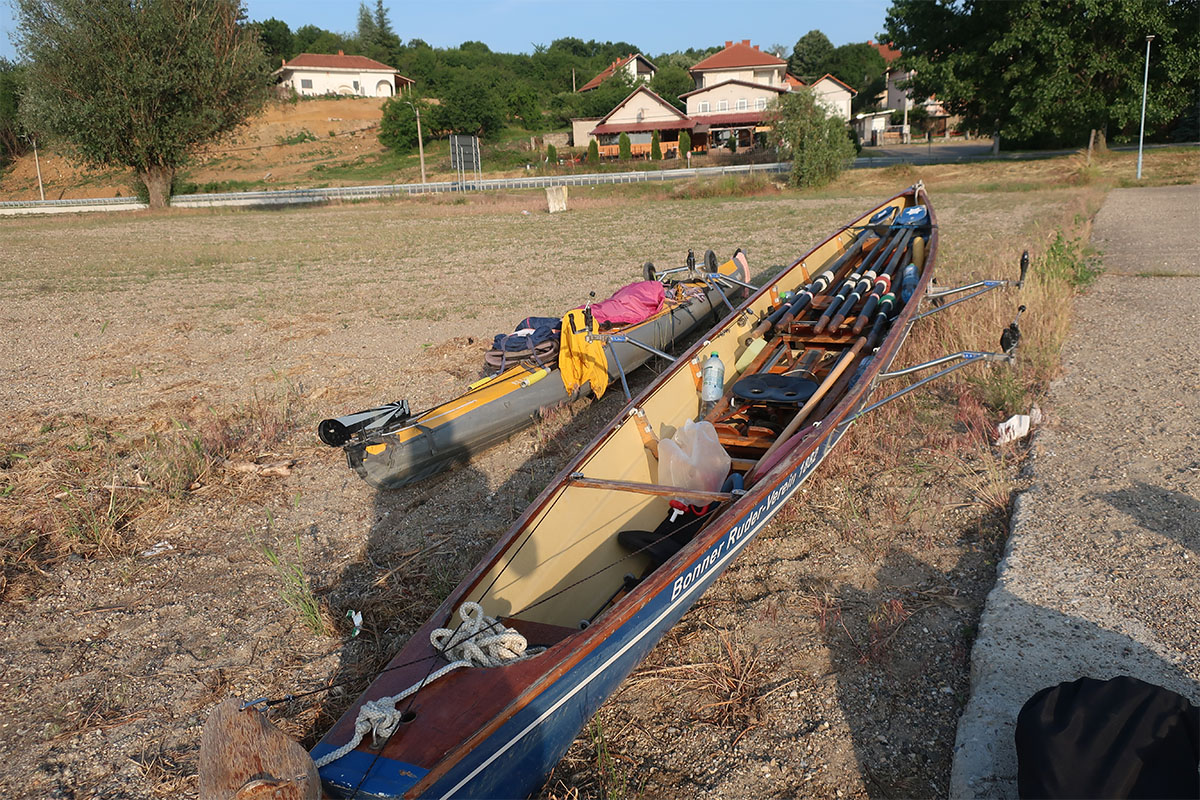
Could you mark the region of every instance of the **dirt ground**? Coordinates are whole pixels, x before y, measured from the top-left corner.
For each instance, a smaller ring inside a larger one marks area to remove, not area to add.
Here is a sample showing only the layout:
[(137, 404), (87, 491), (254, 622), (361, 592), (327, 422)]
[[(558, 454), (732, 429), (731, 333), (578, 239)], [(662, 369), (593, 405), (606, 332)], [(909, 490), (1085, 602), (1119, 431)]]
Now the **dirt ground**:
[[(483, 342), (530, 313), (554, 313), (635, 279), (641, 262), (676, 263), (689, 247), (725, 255), (744, 245), (759, 277), (807, 249), (838, 225), (904, 187), (900, 184), (850, 195), (648, 202), (572, 196), (572, 212), (549, 216), (536, 195), (473, 199), (465, 204), (411, 201), (264, 212), (151, 212), (104, 218), (25, 219), (2, 223), (11, 267), (1, 290), (0, 325), (17, 334), (1, 340), (0, 527), (9, 526), (0, 608), (0, 794), (8, 796), (146, 798), (194, 793), (199, 729), (210, 708), (224, 696), (269, 697), (347, 684), (280, 709), (278, 724), (309, 746), (548, 480), (624, 404), (619, 395), (550, 418), (452, 473), (395, 493), (371, 490), (313, 435), (318, 419), (407, 396), (415, 409), (453, 395), (476, 376)], [(983, 430), (998, 421), (959, 383), (900, 403), (859, 424), (807, 486), (602, 709), (547, 781), (543, 797), (944, 797), (975, 625), (1006, 534), (1006, 509), (1020, 451), (991, 449)], [(1045, 247), (1048, 221), (1085, 220), (1097, 203), (1085, 190), (935, 193), (943, 240), (944, 281), (1014, 273), (1019, 250)], [(314, 632), (284, 598), (290, 585), (265, 554), (267, 548), (305, 575), (320, 605)], [(902, 359), (953, 349), (972, 312), (947, 312)], [(1010, 316), (1015, 297), (983, 305), (997, 319)], [(349, 610), (365, 615), (362, 635), (351, 637)], [(986, 349), (1001, 329), (988, 319)]]

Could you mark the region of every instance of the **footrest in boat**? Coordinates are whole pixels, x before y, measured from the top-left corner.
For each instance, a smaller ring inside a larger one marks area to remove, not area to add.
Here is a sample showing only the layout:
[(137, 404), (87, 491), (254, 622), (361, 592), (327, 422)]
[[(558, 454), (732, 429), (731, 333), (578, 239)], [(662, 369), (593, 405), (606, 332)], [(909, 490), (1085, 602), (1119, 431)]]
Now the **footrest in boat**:
[(799, 405), (807, 401), (815, 392), (819, 385), (815, 381), (795, 376), (771, 373), (759, 373), (746, 376), (735, 383), (732, 389), (734, 395), (740, 399), (749, 402), (761, 402), (777, 404)]

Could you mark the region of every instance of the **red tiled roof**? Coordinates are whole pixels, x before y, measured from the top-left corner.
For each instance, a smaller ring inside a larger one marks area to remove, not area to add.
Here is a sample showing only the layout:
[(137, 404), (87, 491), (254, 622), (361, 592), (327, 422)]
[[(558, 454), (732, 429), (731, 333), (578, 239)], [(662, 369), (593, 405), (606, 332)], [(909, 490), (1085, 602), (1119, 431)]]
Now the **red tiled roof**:
[(617, 59), (603, 71), (578, 89), (578, 93), (596, 88), (605, 80), (610, 77), (619, 69), (623, 67), (632, 60), (640, 57), (648, 63), (653, 70), (654, 65), (650, 64), (649, 60), (639, 54), (631, 54), (623, 58)]
[(789, 92), (788, 88), (783, 86), (763, 84), (734, 79), (730, 79), (701, 89), (697, 89), (679, 95), (680, 98), (684, 98), (710, 91), (722, 87), (733, 84), (745, 86), (758, 89), (763, 89), (775, 91), (781, 94)]
[(785, 60), (759, 50), (757, 46), (751, 46), (749, 39), (737, 43), (726, 41), (724, 49), (694, 65), (691, 70), (696, 71), (758, 66), (775, 66), (787, 64)]
[(885, 44), (879, 43), (869, 40), (868, 44), (876, 49), (883, 58), (886, 64), (890, 64), (901, 56), (901, 52), (892, 47), (891, 44)]
[(789, 73), (785, 72), (785, 81), (790, 88), (801, 88), (807, 86), (804, 82)]
[(286, 63), (283, 68), (298, 68), (347, 69), (395, 72), (395, 68), (363, 56), (339, 54), (335, 55), (302, 53)]
[(626, 132), (626, 133), (659, 131), (668, 130), (692, 129), (696, 122), (685, 118), (677, 120), (634, 123), (607, 123), (599, 125), (590, 132), (594, 135), (607, 134)]

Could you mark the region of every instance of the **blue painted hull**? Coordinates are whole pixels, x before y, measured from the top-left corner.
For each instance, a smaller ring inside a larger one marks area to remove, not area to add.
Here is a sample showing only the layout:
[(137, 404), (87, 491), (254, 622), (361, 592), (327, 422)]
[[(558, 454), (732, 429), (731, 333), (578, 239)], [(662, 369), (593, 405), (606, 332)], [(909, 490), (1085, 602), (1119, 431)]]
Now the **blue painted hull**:
[[(502, 798), (527, 796), (541, 785), (546, 774), (560, 761), (586, 722), (729, 565), (818, 467), (846, 430), (839, 427), (758, 503), (744, 513), (724, 537), (689, 561), (673, 580), (601, 644), (459, 761), (447, 774), (418, 796), (432, 798)], [(327, 789), (348, 796), (379, 798), (403, 797), (427, 772), (421, 767), (356, 752), (320, 770)], [(335, 748), (322, 744), (311, 752), (316, 759)]]

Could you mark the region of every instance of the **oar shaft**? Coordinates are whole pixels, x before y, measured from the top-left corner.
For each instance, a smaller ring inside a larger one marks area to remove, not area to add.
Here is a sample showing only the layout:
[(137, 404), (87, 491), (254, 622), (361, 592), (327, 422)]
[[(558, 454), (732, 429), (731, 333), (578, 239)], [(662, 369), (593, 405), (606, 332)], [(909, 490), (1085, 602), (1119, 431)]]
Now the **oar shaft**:
[[(876, 274), (873, 269), (864, 271), (860, 280), (855, 286), (853, 291), (848, 295), (829, 323), (828, 331), (835, 331), (842, 325), (846, 317), (851, 311), (862, 299), (871, 288), (876, 278)], [(906, 253), (913, 233), (911, 229), (902, 236), (886, 266), (884, 274), (890, 276)], [(865, 308), (861, 315), (865, 317), (868, 313)]]
[(888, 238), (879, 240), (882, 245), (873, 248), (870, 254), (863, 260), (860, 270), (851, 273), (842, 283), (837, 294), (827, 307), (818, 320), (814, 328), (814, 333), (819, 334), (823, 332), (829, 324), (832, 318), (850, 294), (853, 287), (858, 284), (863, 274), (874, 269), (877, 264), (881, 263), (886, 255), (903, 236), (904, 229), (897, 229), (890, 232)]
[(773, 328), (787, 323), (782, 321), (786, 315), (788, 322), (812, 300), (813, 296), (819, 296), (838, 280), (843, 271), (861, 251), (865, 244), (873, 235), (872, 231), (868, 230), (860, 233), (851, 246), (809, 284), (796, 290), (792, 298), (776, 309), (757, 325), (746, 337), (745, 343), (749, 344), (755, 339), (763, 337)]

